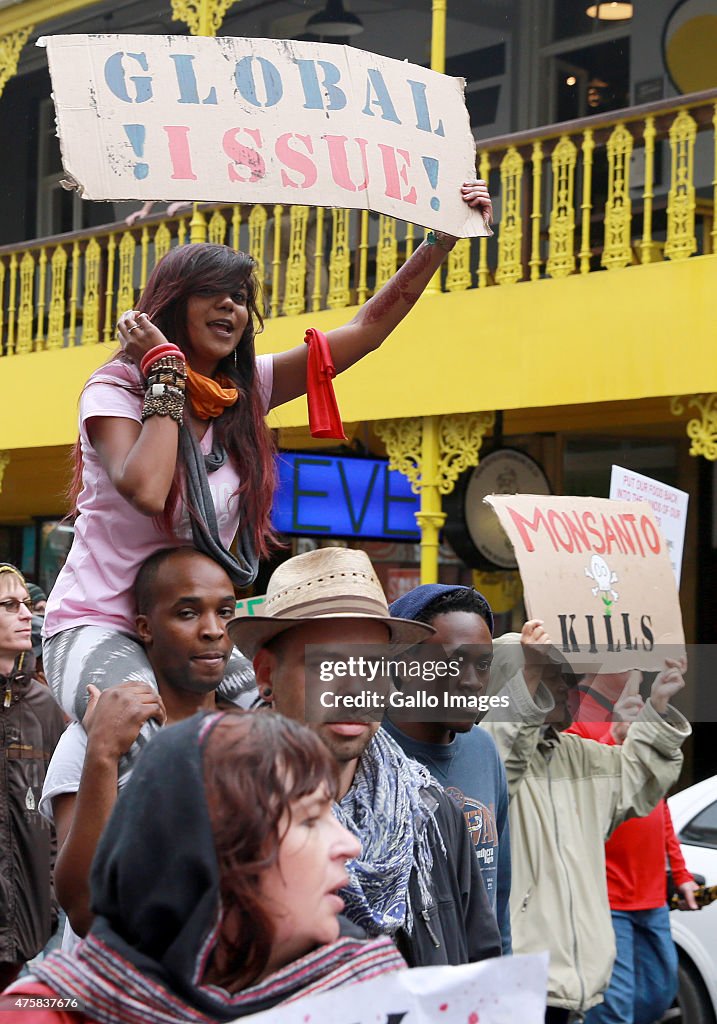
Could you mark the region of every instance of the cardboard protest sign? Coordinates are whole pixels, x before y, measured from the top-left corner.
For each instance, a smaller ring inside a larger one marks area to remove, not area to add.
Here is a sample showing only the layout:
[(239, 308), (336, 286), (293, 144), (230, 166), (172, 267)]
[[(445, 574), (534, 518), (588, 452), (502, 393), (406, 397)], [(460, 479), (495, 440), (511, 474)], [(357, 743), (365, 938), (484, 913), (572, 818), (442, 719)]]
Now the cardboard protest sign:
[(236, 616), (251, 616), (262, 614), (262, 606), (266, 600), (266, 595), (261, 595), (236, 601)]
[(460, 183), (475, 176), (475, 146), (464, 101), (463, 82), (411, 64), (340, 45), (251, 38), (79, 34), (46, 38), (64, 169), (87, 200), (151, 199), (294, 204), (369, 209), (464, 237), (489, 234), (480, 215), (460, 199)]
[(542, 619), (554, 644), (576, 670), (617, 671), (632, 669), (661, 670), (666, 657), (685, 657), (684, 635), (679, 600), (666, 543), (656, 524), (649, 505), (592, 498), (527, 495), (492, 495), (485, 499), (493, 508), (513, 545), (524, 587), (526, 607), (529, 617)]
[(282, 1024), (420, 1024), (512, 1024), (516, 1021), (526, 1024), (542, 1024), (545, 1015), (548, 957), (546, 953), (502, 958), (453, 967), (428, 967), (403, 970), (364, 982), (297, 1001), (266, 1012), (242, 1018), (242, 1024), (275, 1024), (278, 1018)]
[(635, 472), (613, 465), (612, 467), (609, 498), (617, 500), (634, 501), (647, 501), (651, 508), (656, 521), (666, 541), (672, 567), (678, 588), (680, 583), (682, 562), (689, 496), (686, 492)]

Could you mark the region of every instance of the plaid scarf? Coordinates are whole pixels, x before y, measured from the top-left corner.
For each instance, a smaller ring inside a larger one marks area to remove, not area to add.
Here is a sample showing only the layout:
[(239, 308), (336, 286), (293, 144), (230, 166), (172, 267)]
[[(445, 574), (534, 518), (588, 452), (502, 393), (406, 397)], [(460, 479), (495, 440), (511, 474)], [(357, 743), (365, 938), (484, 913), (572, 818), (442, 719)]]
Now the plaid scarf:
[(59, 951), (48, 956), (33, 970), (33, 974), (63, 998), (77, 999), (89, 1018), (102, 1024), (209, 1024), (216, 1021), (227, 1021), (257, 1013), (300, 998), (362, 981), (405, 967), (405, 963), (389, 938), (367, 941), (345, 938), (319, 948), (239, 993), (231, 994), (216, 986), (201, 986), (198, 991), (204, 996), (202, 1010), (190, 1004), (153, 977), (151, 971), (144, 972), (91, 933), (72, 954)]
[(346, 905), (346, 915), (370, 935), (394, 934), (402, 928), (411, 935), (414, 914), (409, 891), (409, 879), (415, 869), (423, 911), (432, 905), (431, 887), (434, 847), (437, 843), (445, 856), (446, 850), (432, 809), (424, 799), (424, 790), (437, 785), (426, 767), (408, 757), (384, 730), (380, 729), (362, 755), (350, 790), (335, 808), (336, 818), (362, 842), (360, 857), (347, 865), (351, 884), (340, 893)]

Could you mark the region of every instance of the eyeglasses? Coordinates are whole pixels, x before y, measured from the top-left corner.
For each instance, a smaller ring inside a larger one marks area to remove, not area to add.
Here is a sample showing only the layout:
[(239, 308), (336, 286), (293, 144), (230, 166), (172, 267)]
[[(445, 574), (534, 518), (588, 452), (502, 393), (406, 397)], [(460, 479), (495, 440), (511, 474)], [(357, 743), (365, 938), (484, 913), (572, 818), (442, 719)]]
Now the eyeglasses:
[(8, 615), (16, 615), (19, 611), (22, 604), (29, 612), (33, 612), (33, 601), (29, 598), (21, 601), (21, 600), (14, 598), (10, 598), (0, 601), (0, 608), (3, 608)]

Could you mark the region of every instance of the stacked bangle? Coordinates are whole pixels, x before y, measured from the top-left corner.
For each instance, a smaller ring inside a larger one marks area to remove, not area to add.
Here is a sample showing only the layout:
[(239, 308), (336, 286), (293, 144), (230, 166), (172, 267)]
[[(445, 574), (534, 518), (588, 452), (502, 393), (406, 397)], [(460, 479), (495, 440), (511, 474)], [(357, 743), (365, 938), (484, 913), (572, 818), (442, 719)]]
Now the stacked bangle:
[(187, 376), (185, 361), (172, 354), (159, 356), (150, 366), (146, 375), (147, 387), (150, 388), (155, 385), (168, 385), (184, 394)]
[(184, 354), (180, 348), (172, 343), (166, 342), (151, 348), (143, 358), (140, 365), (140, 370), (142, 374), (146, 376), (150, 368), (160, 359), (165, 356), (171, 356), (181, 360), (184, 364), (186, 361)]
[(150, 349), (141, 361), (140, 369), (146, 380), (147, 387), (141, 416), (142, 422), (155, 415), (168, 416), (182, 427), (185, 396), (186, 374), (186, 360), (181, 348), (171, 343), (166, 342)]

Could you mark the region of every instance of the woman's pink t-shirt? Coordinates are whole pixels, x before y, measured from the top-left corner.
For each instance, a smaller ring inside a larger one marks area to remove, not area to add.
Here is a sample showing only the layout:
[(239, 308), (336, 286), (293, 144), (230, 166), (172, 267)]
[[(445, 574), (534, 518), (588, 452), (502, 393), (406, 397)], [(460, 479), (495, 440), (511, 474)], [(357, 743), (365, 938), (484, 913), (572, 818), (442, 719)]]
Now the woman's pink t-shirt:
[[(144, 389), (139, 371), (133, 364), (114, 363), (96, 373), (85, 387), (80, 402), (80, 435), (83, 464), (83, 487), (78, 499), (78, 510), (72, 547), (49, 597), (46, 610), (44, 632), (47, 637), (69, 628), (84, 625), (106, 626), (135, 636), (135, 612), (132, 591), (138, 568), (154, 552), (175, 544), (192, 544), (190, 521), (186, 509), (182, 508), (175, 526), (177, 539), (173, 539), (150, 517), (142, 514), (120, 495), (110, 480), (88, 438), (86, 424), (92, 417), (119, 417), (141, 422)], [(228, 458), (222, 467), (208, 476), (222, 542), (226, 548), (232, 543), (238, 528), (238, 503), (235, 495), (240, 479)], [(265, 413), (269, 409), (273, 379), (272, 355), (256, 358), (257, 381)], [(206, 455), (212, 451), (213, 426), (211, 422), (199, 446)], [(117, 380), (116, 385), (107, 381), (108, 376)]]

